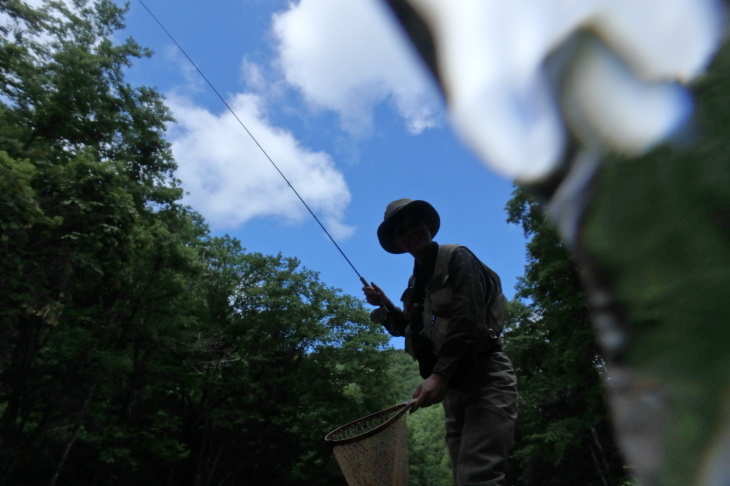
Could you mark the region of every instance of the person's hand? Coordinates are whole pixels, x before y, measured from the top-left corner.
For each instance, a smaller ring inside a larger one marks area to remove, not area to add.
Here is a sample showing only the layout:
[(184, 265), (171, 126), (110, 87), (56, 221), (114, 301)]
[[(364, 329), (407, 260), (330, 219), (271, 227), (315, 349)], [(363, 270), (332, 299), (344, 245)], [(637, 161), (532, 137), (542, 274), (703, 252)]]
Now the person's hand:
[(427, 378), (417, 387), (412, 396), (415, 402), (410, 411), (411, 414), (418, 409), (428, 407), (434, 404), (439, 403), (443, 400), (447, 390), (447, 382), (444, 378), (437, 374), (432, 374)]
[(387, 297), (381, 289), (375, 284), (371, 281), (371, 286), (366, 286), (362, 288), (365, 295), (366, 300), (370, 305), (377, 306), (385, 305), (388, 301)]

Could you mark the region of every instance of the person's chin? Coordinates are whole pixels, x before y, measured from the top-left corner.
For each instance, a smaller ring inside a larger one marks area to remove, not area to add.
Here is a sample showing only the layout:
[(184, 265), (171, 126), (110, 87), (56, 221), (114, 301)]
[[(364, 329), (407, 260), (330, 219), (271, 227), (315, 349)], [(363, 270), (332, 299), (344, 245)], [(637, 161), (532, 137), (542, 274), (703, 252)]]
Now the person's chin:
[(410, 253), (417, 252), (427, 245), (428, 242), (424, 240), (420, 239), (415, 241), (411, 242), (407, 245), (407, 251)]

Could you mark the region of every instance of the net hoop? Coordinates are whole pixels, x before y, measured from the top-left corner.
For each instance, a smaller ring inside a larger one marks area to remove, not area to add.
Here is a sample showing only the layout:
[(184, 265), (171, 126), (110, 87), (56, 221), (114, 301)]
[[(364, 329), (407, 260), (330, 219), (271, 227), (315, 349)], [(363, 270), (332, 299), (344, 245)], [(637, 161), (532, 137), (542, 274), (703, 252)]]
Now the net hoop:
[[(332, 431), (325, 436), (325, 440), (329, 447), (332, 448), (349, 444), (366, 439), (375, 435), (387, 428), (407, 412), (415, 403), (415, 399), (410, 401), (376, 412), (346, 424)], [(357, 435), (341, 439), (336, 439), (337, 434), (374, 418), (380, 415), (386, 416), (395, 410), (399, 410), (388, 419), (377, 426), (367, 431)]]

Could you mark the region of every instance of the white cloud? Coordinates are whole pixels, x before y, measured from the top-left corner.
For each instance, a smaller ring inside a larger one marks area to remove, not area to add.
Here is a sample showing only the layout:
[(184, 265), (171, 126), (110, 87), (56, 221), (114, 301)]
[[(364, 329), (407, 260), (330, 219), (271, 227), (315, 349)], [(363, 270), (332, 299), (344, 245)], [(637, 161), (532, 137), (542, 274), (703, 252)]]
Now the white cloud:
[(303, 0), (286, 11), (275, 15), (273, 21), (273, 30), (277, 40), (278, 61), (287, 81), (299, 89), (312, 106), (333, 110), (339, 113), (343, 127), (351, 133), (364, 133), (371, 127), (373, 106), (384, 101), (391, 101), (405, 119), (408, 130), (415, 134), (437, 125), (440, 119), (439, 101), (431, 80), (391, 18), (381, 3), (371, 0)]
[[(233, 229), (254, 218), (272, 216), (294, 223), (312, 217), (261, 150), (230, 113), (213, 114), (183, 98), (171, 95), (167, 101), (178, 123), (170, 128), (168, 133), (173, 145), (174, 156), (179, 166), (177, 174), (189, 194), (184, 201), (203, 214), (214, 229)], [(261, 97), (247, 93), (237, 95), (227, 102), (307, 204), (323, 222), (333, 237), (340, 239), (350, 236), (355, 230), (342, 222), (345, 208), (349, 204), (351, 197), (344, 178), (327, 153), (311, 151), (301, 146), (289, 132), (272, 126), (266, 119)]]
[(257, 91), (262, 91), (266, 88), (267, 84), (266, 80), (260, 66), (245, 59), (244, 59), (241, 65), (241, 69), (242, 79), (250, 89)]
[(438, 68), (446, 90), (451, 121), (458, 134), (489, 167), (506, 176), (525, 182), (536, 181), (548, 175), (561, 162), (567, 133), (576, 134), (583, 145), (595, 151), (609, 149), (628, 154), (642, 153), (674, 133), (686, 119), (691, 110), (689, 92), (681, 85), (702, 72), (722, 38), (725, 18), (717, 0), (513, 0), (508, 2), (476, 0), (407, 0), (432, 28), (439, 51)]

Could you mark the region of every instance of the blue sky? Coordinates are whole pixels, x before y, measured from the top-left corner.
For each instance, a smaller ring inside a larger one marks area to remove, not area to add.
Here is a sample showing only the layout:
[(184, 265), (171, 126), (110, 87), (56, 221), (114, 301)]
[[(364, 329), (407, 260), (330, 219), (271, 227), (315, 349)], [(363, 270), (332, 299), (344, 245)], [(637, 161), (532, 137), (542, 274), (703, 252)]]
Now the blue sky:
[[(214, 2), (183, 0), (145, 0), (145, 4), (161, 21), (220, 92), (330, 232), (359, 272), (367, 279), (377, 282), (394, 301), (400, 296), (413, 265), (410, 256), (390, 255), (381, 249), (374, 234), (388, 202), (403, 197), (429, 200), (442, 216), (442, 226), (436, 241), (466, 245), (501, 275), (506, 295), (511, 298), (526, 261), (522, 229), (507, 223), (504, 208), (513, 188), (512, 182), (488, 170), (457, 139), (447, 123), (441, 99), (432, 82), (386, 14), (373, 2), (304, 1), (300, 3), (266, 0), (221, 0)], [(319, 273), (323, 283), (358, 297), (362, 295), (358, 277), (270, 163), (174, 45), (138, 2), (132, 1), (122, 36), (129, 36), (156, 52), (152, 59), (138, 61), (128, 74), (129, 82), (153, 86), (163, 93), (179, 122), (168, 130), (184, 187), (189, 193), (185, 200), (210, 222), (214, 234), (229, 234), (241, 240), (247, 251), (298, 257), (306, 267)]]

